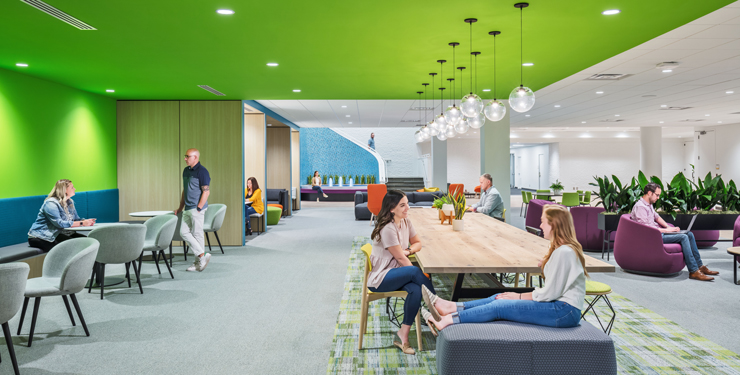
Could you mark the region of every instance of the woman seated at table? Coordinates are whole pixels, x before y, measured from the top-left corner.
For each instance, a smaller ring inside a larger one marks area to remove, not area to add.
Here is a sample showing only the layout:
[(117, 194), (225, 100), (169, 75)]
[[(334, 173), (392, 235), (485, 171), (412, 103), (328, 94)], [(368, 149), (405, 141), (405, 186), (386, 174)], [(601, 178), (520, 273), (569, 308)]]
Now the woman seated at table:
[(325, 198), (329, 197), (323, 192), (322, 186), (321, 188), (322, 182), (322, 181), (318, 171), (314, 171), (314, 176), (312, 179), (312, 189), (323, 195), (324, 199)]
[(585, 296), (585, 277), (589, 275), (585, 270), (585, 259), (581, 245), (577, 242), (572, 217), (565, 207), (557, 205), (544, 205), (541, 226), (545, 238), (550, 240), (549, 251), (540, 262), (546, 282), (544, 287), (536, 289), (529, 293), (518, 293), (512, 292), (500, 293), (485, 299), (467, 302), (453, 302), (441, 299), (428, 290), (423, 291), (425, 302), (432, 312), (422, 309), (422, 314), (432, 330), (440, 330), (452, 324), (489, 322), (496, 320), (505, 320), (551, 327), (574, 327), (579, 324)]
[(69, 180), (63, 179), (56, 182), (55, 186), (44, 201), (36, 219), (28, 233), (28, 239), (29, 245), (47, 252), (57, 244), (66, 240), (77, 237), (86, 237), (82, 234), (67, 230), (65, 228), (84, 226), (91, 226), (95, 223), (95, 219), (90, 219), (84, 220), (79, 217), (76, 211), (72, 198), (75, 194), (75, 189), (73, 183)]
[(258, 214), (262, 214), (264, 211), (264, 205), (261, 199), (261, 190), (259, 186), (255, 177), (249, 177), (247, 181), (247, 187), (245, 197), (252, 204), (245, 204), (245, 217), (247, 225), (247, 235), (251, 235), (253, 233), (251, 227), (251, 223), (249, 219), (250, 215), (257, 213)]
[(370, 258), (372, 269), (368, 276), (367, 285), (369, 290), (373, 292), (386, 292), (403, 290), (408, 293), (404, 305), (404, 318), (400, 329), (397, 334), (402, 342), (394, 341), (394, 345), (398, 347), (406, 354), (415, 354), (414, 349), (410, 347), (408, 338), (411, 327), (419, 311), (422, 297), (421, 292), (422, 284), (434, 292), (432, 283), (419, 268), (412, 265), (408, 256), (421, 250), (421, 241), (408, 217), (408, 199), (403, 192), (396, 190), (389, 190), (383, 199), (376, 225), (371, 235), (372, 242), (372, 252)]

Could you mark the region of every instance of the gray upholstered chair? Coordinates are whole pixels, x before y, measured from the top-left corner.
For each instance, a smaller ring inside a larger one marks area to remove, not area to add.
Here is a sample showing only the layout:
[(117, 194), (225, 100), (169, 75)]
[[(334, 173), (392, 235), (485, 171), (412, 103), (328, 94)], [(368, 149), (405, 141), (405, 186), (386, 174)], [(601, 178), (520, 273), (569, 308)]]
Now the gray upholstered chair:
[(225, 216), (227, 207), (223, 204), (213, 204), (209, 205), (206, 211), (204, 219), (204, 230), (210, 251), (212, 252), (211, 247), (209, 235), (210, 232), (214, 232), (220, 248), (224, 255), (224, 251), (219, 238), (216, 232), (221, 229)]
[(87, 238), (94, 238), (100, 242), (100, 246), (93, 269), (89, 288), (88, 292), (91, 292), (93, 282), (96, 278), (101, 291), (101, 300), (104, 296), (104, 288), (105, 264), (126, 264), (127, 276), (130, 288), (129, 266), (133, 265), (134, 271), (141, 294), (143, 294), (143, 289), (140, 280), (140, 266), (137, 270), (136, 261), (142, 253), (146, 232), (146, 226), (142, 224), (121, 224), (119, 225), (111, 225), (98, 228), (91, 231)]
[(162, 274), (158, 263), (160, 254), (172, 278), (174, 277), (164, 251), (171, 244), (177, 224), (177, 217), (171, 214), (167, 214), (154, 217), (148, 220), (143, 224), (147, 227), (143, 250), (139, 258), (139, 264), (142, 265), (142, 258), (145, 251), (152, 251), (152, 257), (155, 262), (159, 274)]
[(28, 304), (30, 298), (34, 298), (34, 308), (28, 342), (28, 347), (31, 346), (39, 309), (41, 297), (58, 296), (62, 297), (72, 324), (76, 326), (67, 296), (68, 294), (73, 303), (78, 316), (87, 336), (90, 336), (75, 294), (84, 289), (88, 274), (92, 268), (96, 258), (100, 244), (97, 240), (90, 238), (77, 238), (65, 241), (53, 247), (44, 259), (42, 277), (34, 278), (27, 281), (25, 289), (25, 297), (21, 316), (18, 328), (18, 334), (20, 334)]
[(14, 263), (0, 264), (0, 320), (11, 361), (16, 375), (20, 374), (15, 354), (8, 321), (15, 316), (19, 309), (23, 300), (23, 294), (30, 269), (29, 264), (18, 262)]
[[(182, 242), (183, 249), (184, 255), (184, 260), (187, 261), (187, 257), (188, 245), (181, 236), (180, 231), (181, 226), (182, 222), (182, 211), (177, 216), (177, 221), (175, 230), (172, 241), (178, 241)], [(172, 262), (172, 243), (170, 243), (170, 266), (172, 267), (173, 263)]]

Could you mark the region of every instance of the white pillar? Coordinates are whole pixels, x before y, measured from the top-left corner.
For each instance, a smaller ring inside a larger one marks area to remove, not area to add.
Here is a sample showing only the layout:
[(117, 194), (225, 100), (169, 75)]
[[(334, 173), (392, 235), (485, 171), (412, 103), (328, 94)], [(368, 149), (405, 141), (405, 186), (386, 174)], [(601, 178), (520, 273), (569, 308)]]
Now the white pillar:
[(447, 192), (447, 141), (441, 141), (434, 135), (431, 139), (431, 154), (432, 176), (431, 180), (432, 182), (431, 187), (436, 187), (440, 189), (440, 191)]
[(656, 176), (662, 179), (662, 127), (640, 127), (640, 170), (649, 178), (652, 176)]
[(486, 121), (485, 125), (481, 129), (480, 139), (481, 145), (480, 149), (481, 161), (481, 174), (489, 173), (492, 177), (493, 183), (499, 192), (503, 201), (504, 206), (507, 210), (507, 222), (509, 222), (512, 214), (510, 207), (510, 114), (511, 109), (508, 108), (506, 115), (503, 119), (497, 122)]

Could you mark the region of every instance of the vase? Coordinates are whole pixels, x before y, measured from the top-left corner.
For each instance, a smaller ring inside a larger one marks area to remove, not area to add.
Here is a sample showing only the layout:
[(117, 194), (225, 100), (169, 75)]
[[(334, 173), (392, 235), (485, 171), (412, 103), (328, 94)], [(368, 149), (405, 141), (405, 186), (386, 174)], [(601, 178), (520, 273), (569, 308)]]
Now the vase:
[(454, 214), (454, 206), (451, 204), (443, 204), (442, 208), (442, 212), (447, 216), (453, 216)]
[(464, 229), (464, 221), (463, 219), (457, 220), (458, 219), (453, 219), (452, 222), (452, 226), (454, 231), (463, 231)]
[(553, 193), (556, 195), (560, 195), (561, 191), (560, 189), (553, 189)]

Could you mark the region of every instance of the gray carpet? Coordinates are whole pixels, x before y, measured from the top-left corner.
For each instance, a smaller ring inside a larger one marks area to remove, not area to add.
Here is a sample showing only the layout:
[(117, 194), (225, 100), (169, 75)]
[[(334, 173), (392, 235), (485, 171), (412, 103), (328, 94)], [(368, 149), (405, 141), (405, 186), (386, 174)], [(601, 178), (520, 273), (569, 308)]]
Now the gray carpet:
[[(215, 252), (207, 269), (201, 273), (185, 272), (188, 265), (179, 254), (175, 259), (175, 281), (168, 274), (158, 275), (153, 262), (145, 263), (143, 271), (144, 295), (139, 294), (138, 287), (126, 288), (125, 284), (106, 290), (105, 300), (100, 301), (99, 294), (79, 293), (79, 300), (92, 337), (85, 337), (81, 325), (72, 328), (61, 297), (43, 298), (32, 348), (25, 347), (30, 326), (30, 306), (21, 336), (13, 336), (22, 374), (191, 374), (198, 373), (221, 374), (247, 373), (254, 374), (325, 374), (353, 238), (359, 235), (369, 236), (371, 228), (368, 222), (355, 222), (351, 206), (318, 205), (313, 207), (306, 205), (291, 218), (285, 218), (260, 236), (253, 235), (246, 247), (226, 247), (226, 256)], [(0, 338), (0, 374), (13, 373), (4, 341)], [(105, 276), (123, 275), (123, 267), (108, 267)], [(14, 335), (18, 326), (19, 314), (9, 322)]]

